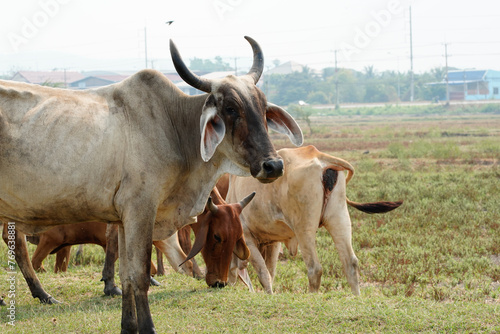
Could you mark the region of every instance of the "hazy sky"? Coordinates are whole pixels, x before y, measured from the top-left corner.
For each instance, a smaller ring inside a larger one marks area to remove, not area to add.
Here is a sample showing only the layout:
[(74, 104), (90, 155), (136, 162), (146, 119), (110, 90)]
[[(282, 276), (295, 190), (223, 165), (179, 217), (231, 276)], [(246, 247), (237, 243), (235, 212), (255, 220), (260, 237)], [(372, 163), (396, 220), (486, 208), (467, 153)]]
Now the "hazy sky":
[[(241, 69), (247, 69), (251, 60), (251, 49), (242, 36), (248, 35), (256, 39), (264, 50), (266, 66), (273, 67), (273, 60), (278, 59), (283, 63), (290, 60), (315, 68), (334, 66), (336, 49), (338, 66), (361, 70), (372, 64), (377, 71), (389, 69), (404, 71), (410, 70), (410, 4), (412, 10), (413, 60), (415, 73), (445, 65), (445, 43), (448, 43), (448, 65), (460, 68), (488, 68), (500, 70), (500, 2), (491, 0), (461, 1), (439, 0), (310, 0), (306, 1), (288, 0), (162, 0), (121, 1), (115, 0), (0, 0), (0, 73), (16, 70), (51, 70), (55, 68), (73, 70), (139, 70), (145, 67), (145, 26), (147, 38), (148, 67), (166, 70), (173, 68), (169, 57), (168, 40), (172, 37), (186, 61), (193, 57), (210, 58), (218, 56)], [(170, 26), (164, 22), (174, 20)]]

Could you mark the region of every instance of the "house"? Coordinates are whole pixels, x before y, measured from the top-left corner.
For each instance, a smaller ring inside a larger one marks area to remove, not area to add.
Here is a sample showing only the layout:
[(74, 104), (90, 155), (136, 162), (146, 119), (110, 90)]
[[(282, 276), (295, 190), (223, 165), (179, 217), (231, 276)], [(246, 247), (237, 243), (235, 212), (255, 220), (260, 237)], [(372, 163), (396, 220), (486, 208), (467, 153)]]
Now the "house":
[(66, 88), (74, 81), (83, 79), (85, 77), (80, 72), (72, 71), (59, 71), (55, 70), (53, 71), (20, 71), (14, 74), (14, 75), (10, 80), (14, 81), (30, 83), (34, 84), (55, 86), (60, 87)]
[(475, 100), (500, 99), (500, 71), (490, 70), (454, 70), (448, 72), (444, 79), (440, 82), (430, 84), (433, 85), (444, 85), (448, 84), (449, 94), (449, 100)]
[(103, 75), (87, 76), (79, 80), (73, 82), (72, 81), (68, 88), (75, 89), (84, 89), (95, 88), (108, 85), (119, 82), (127, 78), (129, 75), (111, 74)]

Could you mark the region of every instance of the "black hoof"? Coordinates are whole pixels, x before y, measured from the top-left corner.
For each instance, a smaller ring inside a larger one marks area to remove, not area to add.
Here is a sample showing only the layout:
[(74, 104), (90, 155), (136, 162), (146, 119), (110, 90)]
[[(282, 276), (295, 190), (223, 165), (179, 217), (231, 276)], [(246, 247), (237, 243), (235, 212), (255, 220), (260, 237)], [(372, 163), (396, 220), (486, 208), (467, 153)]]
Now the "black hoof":
[(47, 304), (49, 305), (54, 304), (58, 304), (62, 303), (60, 302), (52, 297), (53, 296), (49, 296), (45, 298), (40, 298), (40, 302), (43, 304)]
[(110, 289), (104, 289), (104, 292), (106, 296), (121, 296), (122, 294), (122, 290), (116, 286), (115, 286)]
[(153, 286), (161, 286), (161, 284), (152, 277), (150, 277), (150, 285)]

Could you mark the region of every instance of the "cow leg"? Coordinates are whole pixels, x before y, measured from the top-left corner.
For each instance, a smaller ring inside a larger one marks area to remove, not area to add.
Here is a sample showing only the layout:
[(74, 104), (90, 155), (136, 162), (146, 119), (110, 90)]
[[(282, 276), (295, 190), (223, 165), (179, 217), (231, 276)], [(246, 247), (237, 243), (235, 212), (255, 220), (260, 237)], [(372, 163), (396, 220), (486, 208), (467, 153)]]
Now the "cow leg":
[(54, 269), (54, 272), (57, 273), (60, 271), (62, 272), (66, 272), (69, 264), (70, 255), (71, 251), (71, 246), (66, 246), (58, 251), (56, 254), (56, 261)]
[(150, 280), (150, 285), (153, 286), (161, 286), (161, 284), (153, 278), (154, 274), (155, 276), (157, 272), (157, 270), (153, 262), (154, 261), (151, 261), (151, 265)]
[(238, 278), (239, 262), (240, 261), (237, 257), (237, 256), (233, 254), (228, 273), (228, 285), (233, 286), (236, 284)]
[(323, 221), (325, 227), (333, 238), (336, 247), (348, 282), (354, 295), (360, 295), (359, 282), (359, 275), (358, 260), (352, 247), (351, 221), (345, 200), (343, 200), (343, 207), (333, 210), (329, 210), (328, 214)]
[(104, 292), (106, 296), (113, 296), (122, 295), (122, 292), (120, 288), (116, 286), (114, 278), (115, 274), (115, 263), (117, 259), (118, 255), (118, 225), (112, 224), (108, 224), (106, 230), (106, 251), (104, 267), (102, 273), (102, 277), (101, 281), (104, 281)]
[[(299, 247), (301, 251), (302, 257), (305, 263), (308, 270), (309, 292), (317, 292), (320, 286), (322, 273), (322, 268), (317, 255), (316, 246), (316, 242), (315, 238), (317, 229), (304, 229), (294, 230), (296, 235)], [(305, 225), (295, 224), (295, 226), (302, 226), (307, 227), (307, 222)], [(308, 221), (306, 220), (302, 220), (303, 223)]]
[(42, 236), (33, 254), (31, 262), (33, 267), (35, 271), (40, 272), (46, 272), (45, 268), (43, 266), (43, 261), (55, 248), (52, 243), (53, 242), (47, 242), (46, 238)]
[(16, 229), (13, 228), (14, 234), (8, 234), (8, 224), (4, 224), (4, 227), (2, 236), (6, 244), (9, 245), (9, 241), (13, 241), (8, 236), (14, 236), (15, 248), (15, 256), (16, 262), (20, 269), (25, 279), (32, 294), (33, 298), (38, 298), (42, 304), (58, 304), (59, 302), (48, 294), (43, 288), (37, 277), (30, 260), (29, 257), (27, 246), (24, 234)]
[(254, 238), (250, 234), (246, 234), (245, 239), (248, 247), (250, 251), (250, 261), (257, 273), (260, 282), (264, 289), (266, 293), (273, 294), (272, 283), (272, 278), (267, 268), (266, 263), (259, 249), (256, 244), (257, 244)]
[(265, 260), (266, 266), (271, 276), (271, 280), (274, 281), (277, 263), (278, 257), (279, 257), (280, 247), (281, 246), (280, 242), (274, 242), (266, 247), (265, 254)]
[(127, 333), (137, 333), (137, 317), (135, 309), (135, 300), (130, 279), (127, 278), (129, 270), (128, 265), (128, 259), (126, 249), (126, 243), (124, 230), (123, 226), (119, 226), (118, 230), (119, 258), (120, 258), (119, 275), (121, 280), (123, 292), (122, 299), (122, 309), (121, 332), (122, 334)]
[[(147, 205), (136, 206), (129, 206), (127, 212), (124, 213), (122, 218), (123, 226), (119, 228), (120, 278), (123, 286), (122, 307), (122, 333), (134, 333), (138, 330), (141, 333), (156, 333), (150, 311), (147, 292), (150, 284), (151, 257), (152, 247), (152, 237), (156, 208), (147, 209)], [(125, 261), (125, 269), (121, 268)]]
[(83, 252), (83, 244), (80, 244), (77, 251), (75, 255), (75, 265), (79, 265), (81, 264), (81, 260)]
[(155, 246), (157, 258), (157, 271), (156, 275), (159, 276), (164, 276), (165, 274), (165, 270), (163, 260), (163, 253)]

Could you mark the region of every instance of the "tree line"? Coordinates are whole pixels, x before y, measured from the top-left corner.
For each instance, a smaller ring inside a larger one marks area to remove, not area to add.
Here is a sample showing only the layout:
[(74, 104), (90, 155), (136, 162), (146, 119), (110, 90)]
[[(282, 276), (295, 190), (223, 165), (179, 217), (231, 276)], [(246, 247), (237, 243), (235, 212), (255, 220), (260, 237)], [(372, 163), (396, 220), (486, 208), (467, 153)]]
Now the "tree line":
[[(302, 71), (283, 75), (274, 74), (264, 77), (263, 89), (269, 100), (281, 105), (288, 105), (302, 100), (309, 104), (322, 104), (388, 102), (410, 101), (411, 97), (411, 73), (407, 72), (390, 71), (376, 72), (373, 66), (366, 66), (363, 71), (357, 71), (345, 68), (326, 68), (318, 73), (305, 66)], [(445, 74), (445, 68), (434, 68), (428, 72), (413, 75), (413, 100), (446, 100), (446, 89), (444, 85), (429, 85), (429, 83), (442, 81)]]

